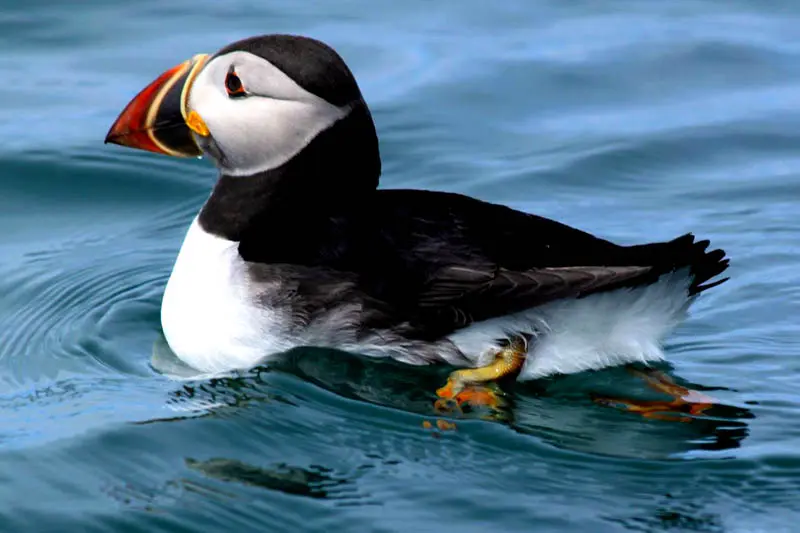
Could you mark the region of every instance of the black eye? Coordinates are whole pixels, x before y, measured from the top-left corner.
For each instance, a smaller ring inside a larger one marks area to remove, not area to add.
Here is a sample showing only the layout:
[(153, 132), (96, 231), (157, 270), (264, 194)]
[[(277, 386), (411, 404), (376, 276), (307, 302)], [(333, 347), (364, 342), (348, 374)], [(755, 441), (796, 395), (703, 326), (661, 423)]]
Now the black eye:
[(237, 97), (246, 96), (246, 92), (238, 75), (234, 71), (230, 71), (227, 75), (225, 81), (225, 87), (227, 92), (230, 97)]

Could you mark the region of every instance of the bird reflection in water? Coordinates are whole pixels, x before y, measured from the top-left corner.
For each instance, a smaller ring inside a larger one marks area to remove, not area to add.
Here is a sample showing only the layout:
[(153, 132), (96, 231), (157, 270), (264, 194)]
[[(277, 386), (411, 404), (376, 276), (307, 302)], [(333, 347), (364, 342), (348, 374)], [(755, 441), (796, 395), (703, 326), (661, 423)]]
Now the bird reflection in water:
[[(328, 350), (307, 348), (293, 350), (266, 369), (259, 369), (238, 377), (193, 381), (175, 392), (171, 401), (177, 410), (190, 401), (199, 406), (238, 406), (248, 402), (275, 401), (291, 403), (291, 399), (275, 393), (270, 385), (270, 376), (276, 373), (289, 374), (343, 397), (420, 414), (420, 429), (436, 433), (458, 431), (460, 421), (487, 419), (559, 447), (588, 453), (623, 457), (664, 458), (700, 452), (716, 452), (738, 448), (750, 432), (746, 420), (754, 418), (752, 411), (746, 407), (729, 405), (716, 401), (696, 414), (690, 411), (648, 416), (633, 412), (624, 404), (615, 409), (614, 397), (637, 398), (635, 405), (658, 404), (664, 400), (647, 385), (653, 385), (635, 374), (659, 372), (675, 386), (711, 394), (712, 389), (669, 377), (668, 369), (615, 368), (532, 381), (506, 384), (506, 404), (502, 413), (487, 413), (481, 410), (437, 414), (432, 407), (434, 399), (431, 392), (447, 373), (448, 368), (430, 367), (412, 367), (392, 362), (383, 362)], [(172, 364), (162, 352), (153, 362), (154, 368), (162, 370)]]
[(187, 467), (209, 478), (225, 482), (235, 482), (263, 489), (279, 491), (288, 494), (320, 499), (334, 498), (339, 499), (346, 499), (349, 493), (354, 491), (351, 481), (338, 476), (330, 469), (314, 465), (304, 468), (282, 464), (277, 464), (266, 467), (258, 467), (236, 460), (217, 458), (202, 461), (188, 458), (186, 462)]

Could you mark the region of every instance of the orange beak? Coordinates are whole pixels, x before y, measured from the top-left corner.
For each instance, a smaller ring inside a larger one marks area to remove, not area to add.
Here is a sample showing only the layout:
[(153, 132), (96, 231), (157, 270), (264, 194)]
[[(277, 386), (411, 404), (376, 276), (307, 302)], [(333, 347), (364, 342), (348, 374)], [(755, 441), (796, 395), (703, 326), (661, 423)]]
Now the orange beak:
[[(188, 96), (195, 78), (205, 65), (209, 57), (206, 53), (198, 55), (165, 72), (133, 98), (114, 123), (105, 138), (105, 142), (178, 157), (193, 157), (203, 154), (192, 136), (192, 130), (197, 131), (198, 115), (187, 111)], [(192, 128), (187, 124), (187, 120), (192, 124)]]

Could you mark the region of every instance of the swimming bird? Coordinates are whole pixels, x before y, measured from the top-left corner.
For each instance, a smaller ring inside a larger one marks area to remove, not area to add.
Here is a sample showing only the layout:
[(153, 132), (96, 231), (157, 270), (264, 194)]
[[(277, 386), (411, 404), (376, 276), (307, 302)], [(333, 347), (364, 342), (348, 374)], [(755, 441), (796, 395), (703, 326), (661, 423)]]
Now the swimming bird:
[(665, 357), (659, 344), (700, 293), (726, 280), (715, 278), (729, 266), (724, 252), (687, 233), (668, 242), (623, 246), (549, 219), (451, 192), (378, 189), (381, 166), (378, 138), (371, 114), (352, 72), (335, 49), (310, 37), (272, 34), (239, 40), (210, 55), (200, 54), (165, 72), (133, 98), (109, 130), (105, 141), (172, 156), (209, 157), (220, 171), (218, 180), (187, 233), (164, 292), (161, 313), (162, 330), (170, 347), (182, 361), (203, 372), (219, 372), (250, 368), (297, 346), (326, 347), (418, 365), (440, 363), (459, 367), (436, 394), (445, 401), (498, 403), (500, 393), (491, 384), (505, 378), (527, 379), (635, 362), (649, 363)]

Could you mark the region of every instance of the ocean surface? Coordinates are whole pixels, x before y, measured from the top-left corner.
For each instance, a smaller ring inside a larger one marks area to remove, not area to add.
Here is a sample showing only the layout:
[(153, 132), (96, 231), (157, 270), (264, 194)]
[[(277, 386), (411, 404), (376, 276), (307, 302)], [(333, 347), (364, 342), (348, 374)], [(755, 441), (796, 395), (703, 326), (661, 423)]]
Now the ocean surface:
[[(0, 1), (0, 531), (161, 532), (227, 531), (480, 532), (800, 532), (800, 3), (708, 0), (578, 2), (514, 0), (373, 1), (369, 0), (245, 1)], [(331, 43), (351, 66), (371, 107), (381, 139), (384, 187), (412, 187), (456, 191), (560, 220), (624, 244), (671, 239), (690, 230), (724, 248), (732, 259), (729, 282), (705, 294), (665, 344), (669, 362), (659, 368), (677, 381), (713, 396), (720, 405), (691, 421), (650, 419), (591, 401), (594, 394), (654, 399), (640, 379), (620, 368), (550, 378), (514, 387), (510, 415), (503, 420), (452, 417), (456, 430), (437, 431), (431, 401), (450, 368), (412, 368), (332, 352), (300, 350), (269, 367), (222, 379), (182, 378), (160, 336), (159, 301), (185, 231), (213, 184), (216, 174), (207, 161), (179, 160), (102, 144), (106, 131), (129, 99), (161, 72), (198, 52), (212, 52), (235, 39), (272, 32), (303, 33)]]

